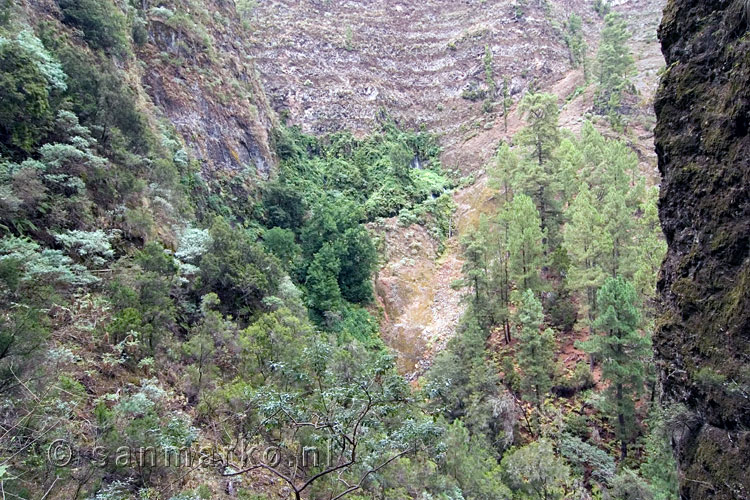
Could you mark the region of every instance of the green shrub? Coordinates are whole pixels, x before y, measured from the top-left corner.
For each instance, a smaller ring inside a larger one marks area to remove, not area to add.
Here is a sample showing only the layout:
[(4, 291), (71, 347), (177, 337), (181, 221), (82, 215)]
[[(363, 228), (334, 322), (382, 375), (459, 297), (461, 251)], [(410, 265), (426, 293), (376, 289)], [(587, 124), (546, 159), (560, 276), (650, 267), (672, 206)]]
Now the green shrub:
[(608, 482), (615, 474), (616, 469), (614, 459), (603, 450), (584, 442), (579, 438), (574, 436), (564, 435), (561, 440), (560, 449), (563, 456), (567, 459), (582, 473), (585, 468), (589, 468), (594, 479), (599, 482)]
[(126, 18), (111, 0), (57, 0), (63, 14), (63, 22), (81, 30), (87, 42), (94, 48), (104, 49), (118, 55), (125, 55), (128, 47), (126, 32)]
[(0, 36), (0, 103), (0, 154), (12, 156), (20, 152), (30, 153), (33, 148), (46, 133), (52, 118), (52, 114), (49, 98), (48, 81), (30, 53), (16, 41), (12, 41)]

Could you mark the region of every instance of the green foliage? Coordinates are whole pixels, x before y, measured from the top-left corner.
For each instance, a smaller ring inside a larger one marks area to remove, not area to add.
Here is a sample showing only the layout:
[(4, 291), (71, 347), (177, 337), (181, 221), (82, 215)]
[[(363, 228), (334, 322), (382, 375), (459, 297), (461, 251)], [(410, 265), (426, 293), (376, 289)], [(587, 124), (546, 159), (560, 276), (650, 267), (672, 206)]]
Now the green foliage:
[(552, 380), (555, 364), (555, 346), (554, 334), (551, 329), (541, 330), (543, 319), (542, 305), (531, 290), (526, 290), (518, 307), (516, 322), (522, 327), (518, 337), (519, 342), (516, 357), (522, 373), (521, 378), (521, 390), (524, 398), (534, 403), (537, 407), (541, 407), (545, 397), (552, 386)]
[(430, 407), (441, 413), (451, 421), (462, 418), (473, 435), (481, 435), (498, 450), (502, 450), (512, 443), (516, 418), (514, 402), (502, 389), (495, 365), (488, 361), (484, 344), (487, 337), (469, 316), (458, 334), (450, 340), (447, 347), (436, 356), (433, 366), (428, 374), (425, 391), (430, 399)]
[[(586, 61), (586, 57), (587, 45), (583, 37), (582, 25), (582, 21), (581, 17), (575, 14), (571, 14), (568, 19), (566, 28), (565, 41), (570, 53), (570, 61), (575, 67), (579, 66), (583, 66), (585, 71), (587, 66)], [(588, 80), (587, 75), (585, 75), (585, 79)]]
[[(280, 179), (273, 186), (272, 199), (263, 200), (270, 219), (270, 225), (291, 228), (294, 220), (299, 225), (304, 204), (315, 205), (321, 198), (342, 196), (365, 208), (365, 216), (369, 220), (379, 217), (395, 216), (403, 209), (411, 209), (443, 193), (451, 184), (441, 171), (439, 163), (439, 148), (434, 137), (425, 133), (405, 132), (397, 128), (394, 123), (386, 118), (380, 132), (359, 141), (347, 133), (339, 133), (320, 139), (304, 135), (295, 129), (283, 129), (275, 133), (275, 145), (282, 162)], [(293, 201), (300, 193), (304, 193), (304, 200)]]
[(372, 289), (370, 277), (376, 263), (377, 255), (369, 233), (360, 222), (361, 213), (353, 203), (333, 200), (326, 200), (315, 208), (311, 221), (303, 229), (301, 239), (303, 255), (312, 261), (306, 271), (306, 280), (313, 308), (320, 312), (334, 309), (341, 297), (350, 302), (369, 302), (372, 298)]
[(540, 272), (544, 258), (544, 240), (545, 234), (541, 226), (542, 222), (534, 202), (530, 197), (521, 194), (514, 197), (506, 212), (501, 215), (508, 223), (508, 246), (510, 258), (510, 276), (520, 290), (527, 290), (540, 291), (542, 286)]
[(0, 263), (6, 269), (14, 268), (14, 277), (10, 278), (16, 287), (25, 286), (35, 286), (42, 283), (64, 286), (78, 286), (91, 284), (99, 281), (83, 265), (76, 264), (59, 250), (45, 249), (31, 239), (7, 236), (0, 240)]
[(447, 429), (444, 443), (447, 450), (441, 469), (455, 479), (460, 486), (464, 499), (493, 499), (510, 498), (512, 492), (501, 482), (500, 473), (500, 468), (492, 452), (478, 436), (472, 436), (460, 420), (456, 420)]
[(646, 439), (645, 448), (646, 458), (640, 469), (640, 475), (647, 479), (654, 500), (677, 500), (679, 496), (679, 481), (676, 461), (674, 456), (667, 426), (664, 417), (659, 410), (655, 410), (649, 418), (649, 433)]
[(518, 106), (528, 125), (518, 133), (515, 139), (525, 151), (525, 160), (519, 169), (514, 172), (512, 187), (515, 193), (523, 193), (531, 197), (538, 208), (542, 229), (546, 230), (550, 248), (556, 247), (559, 243), (559, 233), (561, 206), (566, 200), (565, 193), (569, 191), (571, 183), (575, 182), (575, 171), (569, 168), (563, 169), (557, 154), (561, 139), (558, 121), (559, 115), (556, 96), (545, 93), (538, 93), (529, 91)]
[(602, 362), (602, 379), (609, 383), (605, 391), (608, 413), (617, 420), (616, 435), (621, 442), (621, 453), (624, 459), (627, 454), (627, 442), (632, 439), (635, 429), (635, 398), (641, 393), (644, 373), (644, 361), (650, 354), (650, 338), (642, 334), (638, 329), (641, 323), (641, 319), (636, 292), (631, 284), (619, 277), (608, 279), (597, 294), (599, 312), (593, 327), (597, 333), (579, 346)]
[(322, 312), (335, 310), (339, 306), (341, 299), (341, 292), (337, 278), (341, 269), (341, 263), (337, 256), (336, 248), (330, 243), (325, 243), (316, 254), (307, 271), (307, 276), (305, 284), (308, 292), (308, 298), (310, 307), (317, 311)]
[(645, 480), (637, 475), (636, 472), (624, 467), (613, 479), (609, 491), (610, 496), (617, 500), (652, 500), (654, 497)]
[(277, 257), (281, 263), (284, 269), (288, 271), (292, 269), (301, 253), (301, 248), (296, 242), (295, 234), (291, 230), (275, 227), (267, 230), (263, 234), (263, 244), (267, 252)]
[(482, 218), (476, 231), (468, 234), (462, 241), (465, 259), (462, 269), (464, 278), (459, 284), (471, 290), (469, 297), (473, 315), (481, 327), (488, 333), (492, 327), (502, 324), (505, 328), (508, 321), (510, 298), (510, 288), (507, 251), (499, 234), (486, 218)]
[(611, 8), (609, 0), (593, 0), (593, 8), (598, 15), (603, 18), (610, 13)]
[(52, 117), (51, 106), (49, 100), (52, 89), (40, 60), (50, 56), (45, 52), (36, 52), (29, 49), (43, 50), (43, 48), (34, 45), (30, 47), (21, 43), (25, 38), (20, 35), (17, 40), (10, 40), (0, 35), (0, 100), (3, 104), (0, 108), (0, 154), (11, 155), (30, 151), (46, 133)]
[(548, 93), (527, 92), (520, 104), (519, 109), (527, 121), (527, 126), (518, 134), (518, 142), (529, 149), (529, 155), (540, 167), (553, 159), (553, 153), (559, 144), (560, 138), (558, 125), (559, 113), (556, 96)]
[(570, 478), (570, 471), (567, 465), (555, 455), (551, 442), (542, 439), (512, 451), (503, 457), (501, 464), (506, 484), (511, 488), (518, 498), (525, 499), (552, 500), (564, 498)]
[(604, 451), (590, 444), (584, 442), (578, 437), (567, 435), (563, 435), (560, 446), (561, 454), (572, 464), (577, 468), (579, 473), (589, 470), (592, 478), (599, 483), (605, 483), (614, 477), (616, 469), (614, 459)]
[(81, 231), (75, 230), (55, 235), (57, 241), (81, 260), (94, 266), (101, 266), (114, 256), (114, 252), (111, 247), (110, 238), (107, 234), (100, 230), (94, 231)]
[(216, 217), (209, 230), (211, 241), (208, 252), (200, 259), (200, 281), (198, 289), (201, 295), (214, 291), (220, 298), (223, 310), (242, 317), (260, 308), (264, 297), (274, 295), (278, 288), (281, 277), (281, 270), (277, 259), (267, 254), (262, 247), (251, 236), (247, 231), (232, 227), (223, 217)]
[(599, 48), (597, 54), (598, 76), (598, 84), (595, 104), (600, 111), (610, 116), (610, 119), (614, 124), (622, 101), (623, 92), (631, 91), (632, 87), (630, 77), (635, 70), (634, 60), (627, 45), (630, 35), (625, 22), (617, 14), (609, 13), (605, 18)]
[(567, 210), (566, 217), (569, 221), (564, 230), (564, 245), (571, 262), (567, 282), (571, 289), (581, 294), (583, 301), (582, 312), (592, 320), (597, 309), (596, 298), (596, 291), (604, 282), (608, 271), (605, 267), (606, 258), (611, 254), (613, 245), (609, 234), (606, 230), (604, 219), (597, 209), (588, 187), (585, 183)]
[(545, 309), (549, 317), (550, 324), (562, 332), (571, 332), (577, 320), (578, 314), (577, 309), (572, 296), (566, 282), (563, 282), (556, 291), (549, 295), (545, 301)]
[(63, 22), (81, 30), (87, 42), (94, 48), (103, 49), (120, 56), (125, 55), (128, 48), (126, 25), (126, 18), (111, 0), (56, 0), (63, 14)]

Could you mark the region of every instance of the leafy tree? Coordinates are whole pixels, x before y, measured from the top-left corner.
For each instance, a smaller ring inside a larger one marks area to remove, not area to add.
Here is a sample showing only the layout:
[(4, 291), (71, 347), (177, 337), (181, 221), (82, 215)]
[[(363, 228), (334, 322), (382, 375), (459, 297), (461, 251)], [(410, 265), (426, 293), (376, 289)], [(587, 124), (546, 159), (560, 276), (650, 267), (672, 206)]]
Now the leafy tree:
[(623, 459), (627, 456), (627, 444), (634, 434), (635, 422), (635, 399), (642, 391), (644, 371), (644, 361), (650, 354), (650, 339), (638, 331), (641, 319), (636, 292), (632, 285), (620, 277), (607, 279), (597, 295), (599, 312), (593, 326), (596, 333), (591, 336), (589, 340), (580, 343), (580, 347), (600, 360), (602, 364), (602, 379), (609, 384), (605, 391), (608, 412), (617, 419), (616, 434), (621, 444), (621, 455)]
[(217, 350), (217, 346), (226, 343), (225, 335), (227, 327), (221, 314), (213, 309), (220, 304), (217, 294), (212, 293), (201, 298), (201, 318), (191, 330), (188, 341), (182, 344), (183, 353), (192, 362), (188, 367), (187, 371), (191, 382), (191, 387), (186, 391), (189, 397), (200, 397), (201, 393), (212, 386), (219, 373), (215, 358)]
[(200, 279), (197, 289), (203, 295), (212, 292), (218, 293), (223, 310), (238, 316), (244, 316), (261, 307), (262, 299), (267, 296), (274, 295), (278, 287), (281, 274), (277, 260), (265, 253), (262, 247), (254, 241), (246, 231), (233, 228), (223, 217), (216, 217), (209, 230), (211, 239), (210, 249), (200, 260)]
[[(275, 432), (300, 445), (293, 453), (301, 453), (305, 446), (328, 447), (328, 459), (299, 466), (295, 474), (288, 474), (285, 467), (264, 463), (239, 464), (227, 462), (223, 474), (228, 477), (242, 475), (262, 468), (275, 475), (289, 487), (294, 498), (300, 500), (307, 493), (316, 498), (324, 493), (340, 497), (369, 488), (368, 480), (379, 472), (408, 454), (412, 454), (423, 448), (432, 449), (432, 444), (441, 433), (438, 427), (408, 408), (409, 388), (405, 381), (395, 373), (392, 357), (382, 352), (369, 353), (355, 341), (334, 351), (323, 339), (310, 338), (310, 343), (304, 346), (294, 342), (301, 351), (297, 359), (272, 359), (272, 366), (283, 369), (289, 361), (296, 366), (291, 374), (297, 383), (253, 391), (239, 383), (239, 394), (246, 394), (241, 404), (241, 420), (248, 428), (266, 432)], [(283, 456), (283, 465), (295, 455)], [(263, 334), (255, 337), (262, 342)]]
[[(377, 253), (367, 230), (359, 221), (362, 213), (351, 203), (345, 202), (337, 203), (331, 200), (318, 206), (310, 223), (302, 232), (302, 246), (304, 254), (312, 261), (307, 271), (306, 282), (311, 284), (317, 290), (315, 298), (311, 298), (317, 309), (321, 311), (330, 309), (319, 309), (324, 303), (331, 307), (340, 297), (352, 302), (367, 302), (372, 299), (371, 275), (377, 260)], [(330, 247), (326, 252), (332, 255), (317, 257), (326, 245)], [(337, 281), (334, 288), (328, 276), (335, 270), (333, 277)], [(309, 274), (314, 271), (315, 277), (310, 280)], [(339, 292), (335, 292), (335, 288), (339, 288)]]
[(377, 261), (377, 252), (370, 236), (366, 228), (360, 225), (345, 231), (341, 238), (338, 256), (341, 264), (338, 276), (338, 280), (342, 295), (348, 302), (361, 303), (371, 301), (373, 294), (371, 278)]
[(291, 230), (275, 227), (265, 231), (263, 234), (263, 244), (267, 252), (277, 257), (281, 263), (284, 269), (288, 271), (292, 269), (301, 253), (301, 247), (296, 242), (295, 234)]
[(444, 472), (454, 478), (460, 487), (465, 499), (501, 499), (510, 498), (511, 492), (500, 480), (500, 468), (492, 452), (482, 440), (480, 436), (472, 435), (460, 420), (456, 420), (447, 428), (444, 444), (448, 452), (441, 467)]
[(623, 93), (630, 90), (631, 86), (630, 77), (635, 70), (634, 60), (627, 45), (630, 35), (625, 22), (618, 14), (610, 13), (605, 16), (597, 58), (599, 79), (596, 97), (596, 104), (599, 109), (609, 114), (612, 120), (620, 106)]
[(292, 186), (278, 181), (264, 185), (262, 189), (262, 198), (266, 222), (269, 227), (280, 227), (286, 229), (298, 230), (305, 223), (307, 208), (306, 203), (299, 191)]
[(337, 278), (341, 269), (341, 263), (337, 255), (337, 251), (332, 243), (325, 243), (320, 250), (315, 255), (307, 273), (306, 285), (310, 307), (319, 312), (331, 311), (336, 309), (340, 303), (341, 299), (341, 291), (338, 283)]
[(526, 290), (518, 307), (517, 320), (521, 327), (518, 337), (519, 341), (516, 356), (521, 372), (521, 389), (524, 399), (533, 402), (540, 409), (546, 395), (551, 390), (555, 363), (555, 346), (554, 334), (551, 329), (541, 330), (542, 323), (544, 318), (541, 304), (531, 290)]
[(522, 194), (514, 197), (506, 212), (502, 215), (508, 222), (508, 242), (510, 258), (510, 273), (512, 279), (521, 290), (531, 289), (538, 292), (542, 285), (540, 274), (544, 259), (544, 232), (541, 227), (541, 219), (532, 199)]
[(544, 438), (515, 450), (503, 457), (501, 464), (506, 484), (523, 499), (553, 500), (558, 499), (562, 500), (565, 496), (566, 488), (570, 480), (570, 472), (568, 467), (560, 458), (555, 455), (552, 444)]

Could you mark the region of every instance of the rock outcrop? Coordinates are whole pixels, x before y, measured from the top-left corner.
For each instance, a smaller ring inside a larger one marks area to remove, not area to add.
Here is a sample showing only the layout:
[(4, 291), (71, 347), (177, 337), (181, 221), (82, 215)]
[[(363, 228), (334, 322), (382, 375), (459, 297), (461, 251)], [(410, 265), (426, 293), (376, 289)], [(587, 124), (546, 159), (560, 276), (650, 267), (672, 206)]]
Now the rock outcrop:
[(750, 3), (746, 0), (670, 0), (659, 32), (667, 67), (655, 104), (658, 120), (656, 144), (663, 181), (660, 214), (669, 249), (659, 285), (663, 310), (655, 336), (655, 346), (660, 368), (664, 401), (684, 406), (680, 412), (676, 407), (672, 436), (680, 468), (683, 498), (750, 499), (750, 282), (750, 87)]

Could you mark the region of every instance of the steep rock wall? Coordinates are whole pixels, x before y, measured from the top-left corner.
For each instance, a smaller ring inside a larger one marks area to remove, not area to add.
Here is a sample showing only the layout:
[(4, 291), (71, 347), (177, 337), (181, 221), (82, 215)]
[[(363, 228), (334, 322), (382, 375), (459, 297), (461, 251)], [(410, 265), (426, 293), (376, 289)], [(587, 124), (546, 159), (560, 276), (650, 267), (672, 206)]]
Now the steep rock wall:
[[(502, 90), (504, 79), (508, 79), (511, 93), (516, 101), (532, 82), (541, 89), (563, 77), (570, 68), (569, 53), (564, 40), (565, 24), (570, 13), (582, 15), (586, 35), (591, 38), (598, 32), (600, 20), (587, 0), (527, 0), (426, 0), (418, 2), (382, 0), (366, 0), (335, 2), (316, 0), (270, 0), (258, 3), (251, 17), (256, 60), (274, 109), (288, 113), (290, 121), (309, 132), (320, 133), (344, 129), (362, 133), (370, 131), (380, 110), (384, 109), (400, 121), (412, 126), (422, 126), (441, 135), (445, 149), (459, 148), (464, 141), (502, 122)], [(492, 77), (495, 82), (494, 92), (489, 88), (484, 58), (487, 48), (492, 54)], [(468, 171), (478, 168), (463, 160), (448, 161), (448, 166)], [(486, 98), (495, 102), (492, 110), (482, 109)]]
[[(146, 35), (141, 44), (134, 43), (129, 29), (125, 32), (133, 51), (114, 60), (129, 88), (137, 98), (140, 109), (154, 126), (163, 120), (174, 126), (199, 164), (205, 177), (230, 177), (238, 172), (249, 170), (261, 177), (269, 175), (276, 160), (270, 141), (270, 131), (276, 124), (276, 117), (269, 105), (252, 56), (247, 29), (234, 3), (222, 0), (141, 0), (137, 2), (113, 0), (127, 19), (137, 18), (143, 25)], [(63, 16), (57, 0), (23, 0), (19, 2), (20, 21), (33, 25), (49, 25), (58, 33), (67, 35), (81, 46), (84, 33), (62, 23)]]
[(660, 214), (669, 249), (659, 285), (663, 307), (661, 321), (655, 335), (655, 347), (661, 370), (661, 384), (665, 401), (686, 406), (673, 420), (673, 440), (679, 460), (683, 498), (750, 498), (750, 296), (750, 87), (750, 3), (746, 0), (670, 0), (659, 33), (668, 67), (655, 101), (657, 117), (656, 144), (663, 181)]

